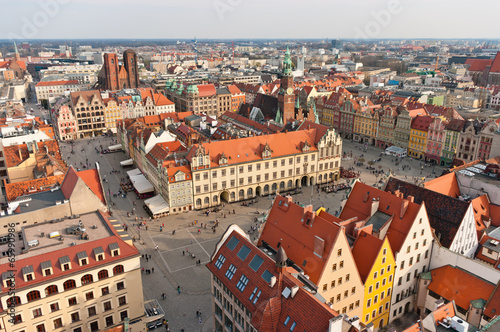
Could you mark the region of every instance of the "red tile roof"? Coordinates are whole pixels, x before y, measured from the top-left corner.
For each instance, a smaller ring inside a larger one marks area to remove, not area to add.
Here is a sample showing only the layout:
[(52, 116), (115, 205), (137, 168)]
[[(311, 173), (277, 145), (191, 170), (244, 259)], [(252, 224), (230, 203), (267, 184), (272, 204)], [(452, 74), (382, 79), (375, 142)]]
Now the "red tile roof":
[(434, 324), (437, 326), (440, 321), (447, 317), (452, 317), (456, 315), (454, 307), (454, 303), (451, 301), (448, 303), (443, 305), (437, 309), (432, 312), (434, 320)]
[(235, 95), (240, 94), (242, 93), (240, 89), (235, 85), (233, 84), (234, 85), (230, 85), (227, 87), (231, 94), (231, 95)]
[[(262, 155), (262, 151), (267, 143), (272, 151), (273, 158), (301, 153), (301, 149), (303, 142), (308, 142), (311, 151), (317, 150), (315, 145), (316, 135), (316, 129), (308, 129), (299, 131), (251, 137), (222, 141), (213, 141), (202, 145), (210, 155), (210, 159), (212, 167), (219, 167), (219, 159), (223, 152), (228, 159), (228, 164), (236, 164), (259, 160), (263, 160)], [(194, 144), (187, 157), (190, 162), (198, 146)]]
[[(378, 210), (384, 213), (392, 216), (392, 221), (386, 234), (389, 240), (391, 247), (394, 252), (399, 252), (404, 241), (419, 211), (422, 206), (418, 204), (408, 201), (408, 200), (393, 194), (367, 185), (360, 182), (356, 182), (342, 211), (339, 219), (346, 220), (356, 217), (361, 221), (370, 218), (373, 199), (378, 200), (379, 204)], [(405, 214), (401, 215), (403, 210)]]
[(67, 81), (46, 81), (37, 83), (36, 86), (50, 86), (67, 85), (78, 85), (80, 81), (76, 80), (69, 80)]
[(212, 84), (205, 84), (201, 85), (197, 85), (199, 93), (199, 97), (208, 97), (212, 96), (216, 94), (216, 90), (214, 85)]
[(468, 310), (471, 301), (481, 299), (488, 301), (496, 286), (482, 279), (459, 268), (447, 265), (431, 271), (432, 280), (428, 287), (428, 289), (450, 301), (454, 300), (457, 306), (463, 309)]
[(428, 129), (431, 123), (433, 122), (434, 118), (435, 117), (429, 116), (417, 116), (412, 120), (411, 127), (413, 129), (424, 131), (428, 131)]
[[(276, 250), (278, 250), (278, 242), (286, 252), (288, 257), (304, 270), (314, 283), (318, 284), (325, 266), (339, 236), (346, 236), (339, 225), (325, 218), (332, 218), (337, 221), (341, 220), (324, 212), (317, 216), (312, 206), (302, 207), (292, 202), (291, 196), (284, 197), (278, 195), (275, 199), (259, 241), (260, 246), (263, 240)], [(316, 256), (314, 245), (316, 236), (324, 239), (324, 250)], [(306, 262), (305, 267), (303, 262)]]
[[(283, 273), (279, 273), (275, 261), (257, 248), (244, 236), (230, 228), (223, 236), (219, 247), (214, 254), (211, 260), (206, 266), (229, 290), (252, 314), (251, 323), (258, 331), (289, 331), (291, 325), (295, 322), (297, 331), (328, 331), (329, 321), (339, 314), (320, 301), (302, 287), (305, 285), (289, 273), (297, 271), (290, 268), (285, 268)], [(277, 280), (273, 287), (262, 277), (266, 269), (271, 276), (275, 276)], [(282, 293), (285, 288), (291, 289), (297, 285), (298, 289), (295, 296), (284, 297)], [(255, 257), (259, 257), (263, 261), (256, 271), (248, 265)], [(248, 278), (248, 283), (242, 292), (237, 286), (238, 282), (243, 275)], [(230, 280), (224, 275), (231, 264), (235, 267), (236, 271)], [(256, 287), (261, 292), (255, 304), (249, 298)], [(237, 255), (243, 246), (247, 247), (249, 252), (243, 260)], [(220, 267), (216, 268), (216, 262), (222, 255), (226, 259)], [(238, 242), (232, 250), (227, 246), (230, 241)], [(289, 318), (286, 326), (284, 323), (288, 316)]]
[(62, 184), (65, 175), (57, 175), (55, 176), (51, 176), (44, 178), (12, 183), (5, 183), (6, 198), (9, 202), (14, 200), (18, 197), (36, 192), (46, 191), (58, 183)]
[(352, 250), (352, 254), (356, 263), (356, 265), (362, 281), (365, 283), (367, 279), (370, 274), (375, 261), (378, 256), (383, 244), (384, 244), (384, 240), (378, 238), (372, 235), (365, 232), (361, 232), (357, 238), (353, 246)]
[[(6, 146), (4, 147), (5, 163), (7, 167), (15, 167), (19, 165), (30, 157), (30, 153), (27, 144), (23, 144), (19, 145)], [(39, 151), (45, 148), (48, 154), (52, 156), (57, 160), (62, 161), (62, 158), (60, 154), (59, 147), (57, 141), (53, 140), (48, 140), (50, 141), (38, 142), (36, 143)], [(34, 150), (33, 153), (37, 153)]]
[(90, 169), (86, 170), (77, 172), (77, 174), (101, 201), (103, 204), (107, 204), (106, 203), (103, 190), (97, 169)]
[(500, 280), (497, 284), (488, 301), (485, 308), (484, 313), (487, 317), (492, 318), (499, 315), (500, 313)]
[[(33, 287), (38, 284), (45, 283), (50, 280), (56, 280), (64, 276), (93, 269), (103, 264), (103, 261), (96, 261), (93, 249), (99, 247), (104, 249), (106, 256), (104, 263), (108, 264), (112, 262), (119, 263), (122, 259), (140, 255), (138, 251), (135, 247), (124, 242), (117, 234), (113, 227), (109, 222), (106, 215), (98, 210), (98, 213), (114, 235), (102, 239), (86, 242), (85, 244), (68, 247), (59, 250), (55, 250), (43, 255), (39, 255), (25, 258), (21, 255), (16, 256), (16, 265), (22, 267), (32, 265), (34, 269), (35, 279), (30, 281), (24, 281), (22, 273), (22, 269), (19, 268), (15, 274), (16, 289), (22, 290), (25, 287)], [(72, 267), (70, 271), (62, 271), (58, 259), (64, 256), (69, 256)], [(46, 261), (50, 261), (52, 266), (53, 273), (48, 276), (43, 276), (40, 263)], [(88, 264), (80, 267), (77, 254), (82, 251), (87, 252), (88, 259)], [(111, 243), (117, 243), (120, 249), (120, 255), (112, 257), (109, 247)], [(8, 264), (0, 265), (0, 274), (11, 270)], [(8, 289), (2, 286), (2, 290), (0, 294), (8, 291)]]
[(457, 198), (461, 195), (457, 180), (455, 174), (456, 173), (450, 173), (428, 181), (424, 183), (424, 187), (435, 192), (455, 198)]
[(490, 73), (500, 73), (500, 52), (497, 52), (497, 53), (491, 65), (490, 69)]

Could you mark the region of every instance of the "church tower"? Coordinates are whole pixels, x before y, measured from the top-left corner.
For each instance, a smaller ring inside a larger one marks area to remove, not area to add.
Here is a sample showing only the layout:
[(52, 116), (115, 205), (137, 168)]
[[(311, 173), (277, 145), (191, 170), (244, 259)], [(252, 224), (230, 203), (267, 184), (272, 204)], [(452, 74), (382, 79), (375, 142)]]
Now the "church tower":
[(278, 95), (278, 101), (279, 109), (282, 113), (283, 119), (283, 124), (287, 124), (287, 121), (295, 119), (295, 96), (293, 86), (292, 63), (290, 56), (290, 52), (287, 46), (287, 50), (285, 54), (285, 58), (283, 62), (282, 76), (281, 81), (281, 86)]

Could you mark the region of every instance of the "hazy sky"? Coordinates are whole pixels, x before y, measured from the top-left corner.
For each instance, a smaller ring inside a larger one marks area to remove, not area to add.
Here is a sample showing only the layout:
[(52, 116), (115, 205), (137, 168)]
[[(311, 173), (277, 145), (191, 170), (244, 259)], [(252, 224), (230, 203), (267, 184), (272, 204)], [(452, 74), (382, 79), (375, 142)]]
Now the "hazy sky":
[(348, 1), (328, 0), (127, 0), (4, 0), (2, 19), (0, 23), (0, 38), (31, 39), (65, 38), (69, 39), (92, 38), (174, 38), (258, 38), (390, 38), (500, 38), (499, 28), (500, 0), (352, 0)]

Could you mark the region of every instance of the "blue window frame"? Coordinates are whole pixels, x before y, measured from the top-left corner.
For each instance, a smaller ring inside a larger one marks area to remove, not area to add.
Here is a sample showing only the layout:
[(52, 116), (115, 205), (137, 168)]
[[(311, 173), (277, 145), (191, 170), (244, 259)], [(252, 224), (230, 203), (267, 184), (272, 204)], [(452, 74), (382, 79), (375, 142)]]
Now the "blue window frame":
[(250, 248), (245, 245), (243, 245), (240, 249), (237, 255), (240, 259), (245, 260), (250, 252), (251, 251)]
[(235, 273), (237, 269), (233, 264), (231, 264), (225, 274), (226, 277), (230, 280), (231, 280)]
[(220, 254), (215, 264), (215, 267), (218, 269), (220, 269), (224, 263), (226, 259), (222, 254)]
[(249, 265), (255, 272), (259, 269), (262, 264), (263, 260), (264, 259), (257, 255), (255, 255), (251, 262), (250, 261)]
[(242, 293), (248, 283), (249, 279), (244, 275), (243, 274), (240, 278), (240, 279), (237, 284), (237, 287)]

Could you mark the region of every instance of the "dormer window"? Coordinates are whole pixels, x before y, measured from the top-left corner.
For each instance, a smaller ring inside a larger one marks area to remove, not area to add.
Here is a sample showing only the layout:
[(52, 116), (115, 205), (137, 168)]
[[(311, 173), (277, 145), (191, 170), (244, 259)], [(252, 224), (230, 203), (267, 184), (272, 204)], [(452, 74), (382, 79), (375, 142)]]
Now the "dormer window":
[(117, 243), (115, 242), (110, 244), (109, 243), (109, 248), (112, 257), (115, 257), (120, 255), (120, 249)]
[(198, 166), (203, 166), (204, 162), (203, 161), (203, 156), (201, 155), (199, 156), (198, 157)]
[(59, 261), (62, 271), (67, 271), (71, 269), (71, 264), (69, 256), (64, 256), (60, 258), (59, 257)]
[(51, 261), (44, 261), (46, 262), (42, 262), (40, 265), (42, 272), (43, 276), (49, 276), (53, 274), (53, 271)]
[(22, 269), (23, 278), (25, 282), (31, 281), (35, 279), (33, 266), (31, 265), (24, 267)]
[(95, 258), (96, 261), (100, 261), (104, 260), (105, 256), (104, 251), (102, 247), (98, 247), (93, 250)]
[(88, 257), (86, 252), (84, 251), (77, 253), (77, 258), (80, 266), (84, 266), (88, 264)]
[(15, 276), (13, 271), (10, 271), (2, 273), (2, 279), (3, 287), (5, 288), (14, 287), (15, 285)]

